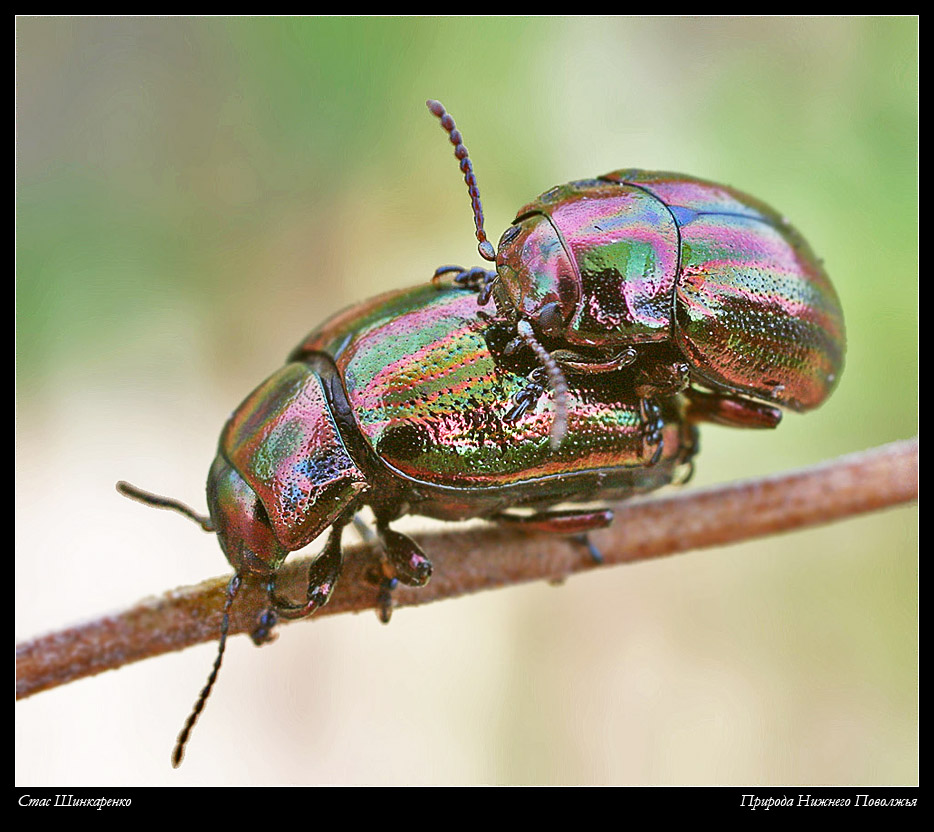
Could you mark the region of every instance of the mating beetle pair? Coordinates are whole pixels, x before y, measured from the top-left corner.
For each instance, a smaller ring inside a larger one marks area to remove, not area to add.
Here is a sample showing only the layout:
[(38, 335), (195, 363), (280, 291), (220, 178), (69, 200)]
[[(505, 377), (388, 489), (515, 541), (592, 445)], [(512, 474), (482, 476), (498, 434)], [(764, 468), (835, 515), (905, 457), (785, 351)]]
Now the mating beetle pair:
[[(736, 426), (772, 427), (780, 412), (756, 399), (802, 409), (818, 405), (830, 391), (843, 361), (842, 315), (830, 284), (802, 239), (769, 208), (728, 189), (684, 177), (633, 173), (575, 183), (551, 190), (521, 211), (500, 242), (496, 271), (440, 267), (434, 284), (389, 294), (350, 309), (315, 331), (290, 355), (289, 363), (256, 389), (236, 410), (223, 430), (207, 488), (209, 519), (179, 504), (121, 484), (121, 492), (152, 504), (179, 509), (215, 532), (235, 574), (228, 587), (218, 653), (213, 670), (178, 740), (173, 758), (175, 766), (220, 669), (233, 601), (244, 579), (263, 581), (270, 601), (252, 635), (257, 644), (267, 640), (277, 618), (301, 618), (326, 603), (341, 572), (341, 531), (364, 505), (373, 509), (382, 556), (384, 618), (392, 607), (388, 592), (396, 581), (419, 586), (430, 578), (431, 563), (414, 541), (389, 526), (403, 514), (418, 514), (449, 520), (482, 517), (558, 533), (580, 533), (609, 524), (613, 513), (585, 508), (551, 512), (555, 504), (620, 499), (677, 481), (694, 463), (697, 421), (715, 421)], [(275, 575), (289, 553), (303, 547), (330, 528), (325, 548), (310, 567), (306, 597), (299, 604), (277, 594)], [(493, 259), (470, 161), (452, 120), (437, 102), (428, 102), (453, 141), (471, 194), (481, 255)], [(456, 272), (454, 286), (437, 281), (447, 272)]]

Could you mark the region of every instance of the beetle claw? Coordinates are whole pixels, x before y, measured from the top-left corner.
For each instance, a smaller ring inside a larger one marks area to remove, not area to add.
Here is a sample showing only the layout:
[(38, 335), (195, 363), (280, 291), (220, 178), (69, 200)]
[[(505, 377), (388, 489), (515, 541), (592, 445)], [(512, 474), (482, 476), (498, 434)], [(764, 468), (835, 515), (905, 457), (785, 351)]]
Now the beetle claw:
[(572, 538), (586, 547), (595, 565), (600, 565), (604, 564), (604, 557), (600, 551), (590, 539), (589, 535), (585, 533)]
[(398, 580), (395, 578), (384, 578), (381, 583), (377, 599), (377, 614), (381, 623), (386, 624), (390, 622), (394, 606), (392, 592), (398, 585)]
[(277, 633), (274, 632), (274, 628), (278, 621), (278, 616), (274, 609), (269, 608), (264, 611), (258, 616), (256, 628), (249, 635), (256, 646), (260, 646), (273, 642), (277, 637)]

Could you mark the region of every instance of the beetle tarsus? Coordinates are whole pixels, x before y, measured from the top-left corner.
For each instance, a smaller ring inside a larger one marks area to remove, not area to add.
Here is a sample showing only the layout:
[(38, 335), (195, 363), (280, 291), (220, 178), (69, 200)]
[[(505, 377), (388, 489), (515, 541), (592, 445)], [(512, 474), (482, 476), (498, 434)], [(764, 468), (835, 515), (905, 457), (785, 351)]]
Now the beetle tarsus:
[(478, 306), (484, 306), (489, 302), (497, 275), (495, 271), (487, 270), (480, 267), (474, 267), (467, 269), (460, 266), (450, 265), (437, 268), (431, 279), (433, 284), (440, 287), (442, 277), (447, 274), (454, 274), (453, 282), (459, 287), (478, 293)]
[(346, 521), (335, 523), (330, 532), (324, 549), (309, 567), (306, 604), (296, 604), (275, 594), (275, 576), (269, 581), (269, 595), (272, 608), (279, 617), (290, 620), (306, 617), (327, 604), (342, 570), (342, 559), (341, 538)]
[(388, 561), (399, 581), (408, 586), (424, 586), (429, 581), (432, 571), (432, 563), (415, 541), (409, 537), (392, 529), (386, 523), (380, 523), (377, 528), (378, 533), (382, 541)]
[(679, 487), (685, 485), (691, 481), (695, 473), (696, 468), (694, 460), (690, 459), (685, 465), (686, 471), (679, 476), (677, 480), (673, 480), (671, 484)]
[(432, 275), (431, 282), (436, 286), (440, 288), (441, 284), (441, 279), (444, 275), (453, 273), (458, 276), (467, 271), (463, 267), (455, 265), (439, 266)]
[(270, 643), (276, 639), (276, 634), (273, 629), (278, 621), (278, 616), (274, 609), (269, 608), (263, 611), (257, 618), (257, 626), (249, 635), (256, 646), (261, 646)]
[(664, 438), (663, 434), (664, 422), (661, 409), (657, 401), (651, 398), (643, 398), (640, 402), (640, 409), (643, 421), (643, 437), (645, 444), (651, 447), (656, 446), (653, 454), (647, 464), (648, 467), (654, 467), (660, 461), (664, 448)]
[(359, 515), (354, 515), (353, 523), (364, 542), (371, 549), (378, 562), (367, 572), (367, 580), (372, 584), (379, 586), (377, 601), (377, 616), (383, 624), (389, 623), (393, 608), (392, 591), (401, 583), (411, 586), (422, 586), (427, 583), (432, 571), (432, 564), (418, 545), (410, 538), (389, 528), (387, 520), (378, 520), (376, 533)]
[(496, 278), (495, 272), (488, 272), (487, 274), (493, 277), (489, 280), (479, 289), (477, 301), (478, 306), (486, 306), (492, 295), (494, 285)]
[(526, 385), (511, 396), (513, 404), (503, 417), (506, 422), (514, 422), (521, 418), (526, 412), (545, 392), (545, 372), (542, 367), (538, 367), (529, 374)]

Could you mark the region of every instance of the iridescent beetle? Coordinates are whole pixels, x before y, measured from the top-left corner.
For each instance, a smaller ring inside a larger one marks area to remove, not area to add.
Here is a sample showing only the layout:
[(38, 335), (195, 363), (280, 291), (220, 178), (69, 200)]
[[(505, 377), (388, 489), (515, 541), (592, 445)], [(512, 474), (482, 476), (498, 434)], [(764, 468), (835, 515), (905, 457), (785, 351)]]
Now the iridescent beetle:
[[(258, 644), (268, 640), (276, 619), (305, 617), (327, 602), (342, 569), (341, 531), (365, 505), (372, 509), (383, 554), (381, 561), (383, 618), (388, 619), (394, 582), (422, 586), (431, 575), (431, 562), (412, 539), (389, 526), (404, 513), (449, 520), (482, 517), (545, 532), (581, 534), (610, 524), (613, 512), (588, 508), (548, 510), (553, 504), (613, 500), (647, 492), (690, 475), (697, 435), (685, 399), (677, 395), (661, 399), (654, 420), (647, 424), (629, 367), (605, 374), (577, 376), (565, 392), (567, 435), (559, 450), (549, 446), (552, 413), (532, 357), (505, 349), (512, 336), (508, 328), (477, 315), (474, 293), (449, 285), (437, 289), (427, 284), (412, 290), (391, 293), (347, 310), (316, 330), (292, 353), (287, 364), (248, 396), (225, 425), (206, 488), (210, 517), (202, 517), (176, 501), (148, 494), (122, 482), (119, 491), (151, 505), (178, 510), (216, 533), (235, 574), (229, 583), (215, 665), (178, 739), (172, 764), (179, 765), (190, 733), (218, 676), (227, 637), (230, 610), (244, 578), (264, 583), (270, 603), (251, 634)], [(310, 565), (306, 598), (298, 603), (283, 597), (276, 590), (276, 574), (289, 553), (305, 546), (330, 527), (324, 550)]]
[(841, 373), (846, 346), (841, 304), (821, 265), (803, 238), (784, 218), (762, 202), (731, 188), (680, 174), (625, 170), (552, 188), (519, 210), (495, 252), (485, 233), (477, 182), (461, 135), (439, 101), (426, 103), (449, 135), (469, 189), (481, 257), (496, 264), (495, 271), (444, 265), (434, 277), (453, 272), (458, 282), (479, 291), (481, 305), (493, 296), (500, 320), (511, 321), (516, 333), (513, 349), (524, 343), (538, 355), (552, 386), (557, 410), (551, 438), (556, 446), (567, 433), (562, 402), (567, 374), (605, 373), (631, 364), (637, 367), (637, 388), (650, 413), (657, 398), (684, 390), (697, 417), (736, 427), (775, 427), (782, 415), (771, 403), (802, 412), (820, 405), (832, 391)]

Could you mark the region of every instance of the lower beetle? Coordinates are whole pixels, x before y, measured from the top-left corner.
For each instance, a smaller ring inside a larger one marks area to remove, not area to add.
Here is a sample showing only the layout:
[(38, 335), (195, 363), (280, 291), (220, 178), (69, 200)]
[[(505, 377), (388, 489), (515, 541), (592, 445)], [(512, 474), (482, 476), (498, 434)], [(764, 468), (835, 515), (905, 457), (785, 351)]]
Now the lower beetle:
[(460, 132), (439, 101), (426, 102), (449, 135), (469, 190), (481, 257), (496, 264), (495, 271), (444, 265), (435, 276), (456, 271), (458, 281), (479, 290), (481, 306), (492, 293), (500, 318), (512, 322), (517, 338), (538, 354), (550, 378), (557, 405), (552, 437), (556, 445), (567, 432), (561, 413), (565, 373), (603, 373), (637, 363), (639, 386), (647, 400), (683, 391), (710, 420), (737, 427), (775, 427), (782, 415), (771, 403), (801, 411), (819, 406), (832, 391), (844, 366), (845, 334), (841, 304), (821, 264), (804, 239), (777, 211), (736, 189), (681, 174), (623, 170), (554, 187), (520, 209), (495, 250), (486, 235), (476, 177)]
[[(559, 450), (549, 446), (552, 404), (542, 397), (545, 379), (534, 373), (535, 360), (509, 349), (510, 329), (477, 315), (474, 293), (452, 286), (426, 286), (385, 295), (341, 313), (310, 334), (289, 357), (289, 362), (248, 396), (225, 424), (207, 482), (208, 519), (174, 501), (149, 495), (121, 482), (120, 492), (151, 504), (181, 511), (215, 532), (235, 574), (228, 587), (217, 658), (208, 680), (176, 744), (172, 764), (180, 764), (187, 739), (217, 677), (225, 647), (231, 606), (244, 578), (265, 582), (269, 602), (252, 635), (257, 644), (267, 640), (278, 618), (302, 618), (327, 603), (342, 568), (341, 531), (365, 505), (371, 508), (384, 554), (384, 620), (391, 607), (387, 592), (396, 581), (415, 586), (428, 582), (432, 563), (412, 539), (389, 526), (406, 513), (451, 520), (481, 517), (557, 533), (580, 533), (609, 525), (613, 512), (594, 509), (548, 510), (556, 504), (620, 499), (673, 483), (689, 470), (696, 450), (696, 431), (680, 396), (665, 397), (647, 414), (628, 367), (612, 373), (576, 377), (566, 391), (567, 435)], [(294, 602), (277, 594), (275, 575), (289, 553), (305, 546), (330, 527), (323, 551), (310, 565), (305, 601)], [(517, 507), (534, 513), (515, 514)]]

